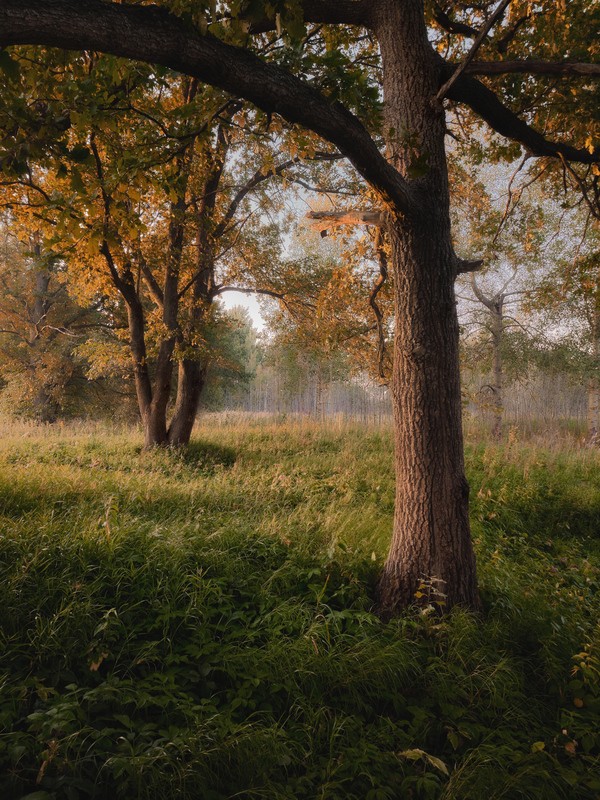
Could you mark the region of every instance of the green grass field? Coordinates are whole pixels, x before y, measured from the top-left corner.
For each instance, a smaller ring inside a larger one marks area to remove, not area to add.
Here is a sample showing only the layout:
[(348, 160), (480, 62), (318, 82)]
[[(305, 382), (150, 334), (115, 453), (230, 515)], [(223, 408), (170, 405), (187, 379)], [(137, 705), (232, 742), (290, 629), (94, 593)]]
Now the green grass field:
[(600, 455), (584, 449), (473, 442), (468, 445), (468, 470), (484, 617), (458, 612), (443, 620), (415, 610), (385, 625), (372, 612), (374, 583), (389, 542), (393, 508), (392, 449), (386, 429), (263, 422), (223, 425), (207, 417), (188, 453), (142, 452), (138, 435), (118, 431), (5, 427), (0, 448), (0, 798), (29, 800), (227, 798), (518, 800), (598, 800), (600, 792)]

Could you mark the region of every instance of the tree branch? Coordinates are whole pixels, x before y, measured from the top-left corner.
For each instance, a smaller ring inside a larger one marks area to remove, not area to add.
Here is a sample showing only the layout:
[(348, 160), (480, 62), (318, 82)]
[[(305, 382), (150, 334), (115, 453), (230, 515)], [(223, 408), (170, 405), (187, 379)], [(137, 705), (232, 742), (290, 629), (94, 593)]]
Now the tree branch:
[(215, 229), (213, 236), (215, 240), (220, 238), (224, 233), (228, 224), (234, 216), (240, 204), (243, 200), (254, 188), (274, 175), (280, 175), (291, 166), (299, 162), (300, 158), (295, 158), (286, 161), (267, 172), (259, 169), (235, 195), (225, 213)]
[(479, 271), (483, 267), (484, 261), (481, 259), (475, 260), (471, 260), (457, 259), (457, 275), (462, 274), (473, 273)]
[(286, 296), (284, 294), (273, 290), (258, 288), (248, 288), (233, 286), (218, 286), (211, 293), (212, 298), (218, 296), (226, 292), (239, 292), (245, 294), (260, 294), (283, 300)]
[(472, 60), (489, 32), (496, 22), (504, 13), (511, 0), (501, 0), (494, 12), (484, 25), (474, 41), (471, 48), (462, 63), (458, 66), (450, 77), (440, 88), (436, 96), (436, 100), (441, 101), (447, 94), (449, 90), (467, 68), (469, 64)]
[[(303, 0), (302, 5), (304, 22), (320, 24), (341, 24), (367, 26), (370, 21), (370, 11), (373, 4), (372, 0)], [(274, 15), (272, 19), (266, 18), (258, 22), (253, 22), (250, 28), (250, 33), (263, 33), (275, 30), (277, 26)]]
[[(386, 159), (360, 121), (340, 103), (333, 102), (311, 86), (275, 64), (268, 64), (246, 49), (229, 45), (208, 33), (203, 35), (184, 20), (157, 6), (142, 6), (111, 2), (68, 0), (0, 0), (0, 46), (20, 44), (51, 46), (74, 50), (95, 50), (163, 66), (199, 79), (234, 95), (243, 97), (268, 113), (277, 113), (290, 122), (303, 125), (335, 145), (379, 194), (384, 203), (407, 215), (416, 215), (419, 209), (410, 186)], [(334, 3), (322, 2), (322, 10), (331, 12)], [(359, 3), (346, 3), (350, 10)]]
[[(525, 122), (501, 102), (495, 93), (475, 78), (463, 73), (446, 94), (448, 98), (457, 102), (466, 104), (486, 122), (495, 131), (509, 139), (520, 142), (530, 154), (537, 156), (562, 157), (568, 161), (591, 164), (600, 162), (600, 148), (596, 147), (592, 152), (584, 148), (579, 149), (561, 142), (551, 142)], [(442, 68), (442, 78), (444, 73), (448, 74), (452, 67), (446, 64)]]
[(384, 324), (384, 316), (377, 302), (377, 296), (385, 283), (389, 274), (387, 254), (385, 249), (384, 234), (382, 228), (378, 228), (376, 232), (375, 241), (375, 248), (379, 264), (379, 275), (373, 287), (369, 297), (369, 303), (375, 315), (378, 337), (378, 375), (381, 380), (386, 380), (385, 365), (386, 343)]
[(550, 62), (531, 59), (525, 60), (497, 61), (473, 61), (466, 67), (465, 72), (469, 74), (496, 75), (517, 73), (522, 74), (557, 76), (600, 76), (600, 64), (596, 63), (564, 62)]
[(348, 211), (333, 212), (323, 211), (311, 211), (306, 214), (306, 218), (310, 220), (310, 226), (322, 232), (333, 227), (348, 225), (372, 225), (378, 227), (382, 227), (385, 223), (385, 218), (383, 213), (379, 211), (363, 210), (350, 210)]
[(446, 31), (453, 34), (460, 34), (469, 37), (476, 37), (479, 33), (477, 29), (471, 26), (454, 20), (440, 7), (436, 5), (436, 10), (434, 16), (435, 21)]

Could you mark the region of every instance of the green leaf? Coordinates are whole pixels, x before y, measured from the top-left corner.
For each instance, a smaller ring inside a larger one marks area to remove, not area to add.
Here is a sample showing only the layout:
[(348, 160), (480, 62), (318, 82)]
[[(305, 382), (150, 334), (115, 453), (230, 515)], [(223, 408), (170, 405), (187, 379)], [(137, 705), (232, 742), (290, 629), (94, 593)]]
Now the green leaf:
[(19, 63), (14, 59), (10, 55), (6, 50), (0, 50), (0, 68), (11, 80), (15, 80), (19, 77), (21, 69)]
[(81, 174), (77, 168), (73, 168), (71, 175), (71, 185), (74, 190), (79, 193), (83, 193), (85, 190), (85, 185), (82, 178)]
[(70, 158), (77, 163), (82, 163), (86, 161), (90, 155), (90, 151), (88, 147), (84, 145), (76, 145), (69, 153)]

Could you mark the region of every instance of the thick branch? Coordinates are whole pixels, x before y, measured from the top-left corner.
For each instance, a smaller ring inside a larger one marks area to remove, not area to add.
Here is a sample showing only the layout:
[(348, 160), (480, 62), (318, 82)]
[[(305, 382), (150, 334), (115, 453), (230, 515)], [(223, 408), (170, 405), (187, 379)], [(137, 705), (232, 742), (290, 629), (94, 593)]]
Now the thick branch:
[[(600, 148), (595, 148), (591, 153), (585, 148), (579, 149), (561, 142), (551, 142), (525, 122), (501, 102), (495, 93), (475, 78), (463, 74), (449, 90), (447, 97), (454, 101), (466, 104), (476, 113), (485, 120), (492, 129), (509, 139), (520, 142), (532, 155), (553, 157), (581, 163), (600, 163)], [(452, 67), (445, 64), (441, 72), (448, 74)]]
[(527, 60), (495, 61), (473, 61), (466, 68), (465, 72), (469, 74), (495, 75), (516, 73), (521, 74), (526, 74), (556, 76), (600, 76), (600, 64), (594, 63), (559, 62), (550, 62), (538, 60)]
[(277, 65), (265, 63), (248, 50), (226, 44), (209, 34), (203, 35), (182, 19), (157, 6), (140, 6), (91, 0), (81, 4), (78, 0), (0, 0), (0, 46), (19, 44), (54, 46), (67, 49), (94, 50), (165, 66), (182, 73), (188, 74), (238, 97), (243, 97), (268, 113), (276, 112), (290, 122), (303, 125), (335, 145), (379, 194), (385, 203), (406, 214), (416, 214), (417, 207), (407, 183), (381, 153), (362, 123), (339, 102), (332, 102), (318, 91)]
[(164, 305), (164, 296), (161, 288), (152, 271), (144, 259), (140, 255), (140, 267), (146, 284), (152, 298), (158, 307), (162, 310)]
[(436, 5), (436, 11), (434, 15), (435, 21), (446, 31), (453, 34), (460, 34), (469, 37), (474, 37), (478, 35), (479, 31), (471, 26), (454, 20), (443, 9)]
[[(302, 4), (304, 21), (319, 24), (341, 24), (367, 26), (370, 20), (370, 11), (373, 5), (372, 0), (303, 0)], [(267, 18), (259, 22), (252, 22), (251, 33), (263, 33), (275, 30), (277, 26), (274, 16), (271, 20)]]
[(284, 294), (273, 290), (261, 288), (250, 288), (234, 286), (218, 286), (211, 293), (211, 297), (215, 297), (227, 292), (237, 292), (245, 294), (257, 294), (269, 296), (278, 299), (282, 299), (286, 298)]
[(475, 260), (471, 260), (457, 259), (457, 274), (461, 274), (472, 273), (479, 271), (483, 267), (484, 261), (481, 259)]

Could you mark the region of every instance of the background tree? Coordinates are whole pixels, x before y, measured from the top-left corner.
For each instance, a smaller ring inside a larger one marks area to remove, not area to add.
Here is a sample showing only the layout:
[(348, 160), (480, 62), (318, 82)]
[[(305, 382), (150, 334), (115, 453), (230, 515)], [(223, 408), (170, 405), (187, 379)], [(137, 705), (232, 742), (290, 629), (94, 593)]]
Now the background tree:
[(530, 305), (537, 310), (541, 309), (547, 319), (558, 328), (556, 335), (565, 352), (565, 367), (586, 386), (587, 398), (587, 437), (590, 444), (597, 445), (599, 441), (600, 421), (600, 256), (597, 249), (597, 237), (588, 246), (587, 252), (580, 253), (573, 259), (562, 259), (547, 275), (530, 301)]
[[(185, 77), (133, 68), (113, 57), (90, 54), (71, 60), (53, 89), (67, 107), (71, 127), (63, 148), (36, 167), (31, 156), (24, 164), (25, 174), (5, 188), (10, 202), (35, 212), (45, 221), (47, 245), (62, 252), (67, 248), (70, 280), (90, 302), (100, 292), (126, 307), (137, 397), (148, 446), (158, 444), (185, 445), (189, 440), (211, 356), (209, 344), (218, 329), (213, 303), (222, 293), (234, 290), (264, 292), (277, 296), (290, 289), (288, 277), (279, 268), (279, 236), (276, 224), (264, 216), (266, 211), (277, 214), (275, 198), (264, 195), (263, 185), (288, 176), (290, 168), (300, 169), (299, 143), (287, 142), (281, 126), (260, 138), (249, 136), (250, 128), (263, 125), (256, 114)], [(329, 159), (329, 154), (308, 152), (315, 162)], [(278, 146), (294, 152), (275, 160)], [(170, 420), (168, 412), (174, 388), (175, 394)]]
[(3, 402), (11, 412), (29, 416), (41, 422), (52, 422), (69, 411), (82, 410), (87, 387), (82, 361), (75, 356), (75, 347), (101, 324), (98, 309), (81, 308), (69, 295), (66, 287), (64, 264), (42, 250), (38, 233), (30, 234), (26, 244), (18, 240), (5, 223), (2, 227), (2, 247), (0, 255), (0, 374), (5, 385), (2, 394)]

